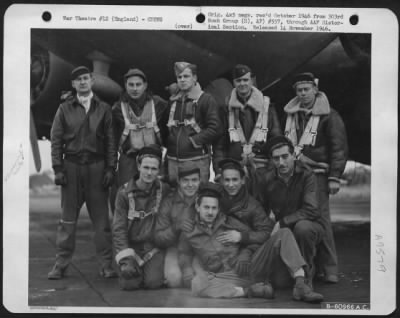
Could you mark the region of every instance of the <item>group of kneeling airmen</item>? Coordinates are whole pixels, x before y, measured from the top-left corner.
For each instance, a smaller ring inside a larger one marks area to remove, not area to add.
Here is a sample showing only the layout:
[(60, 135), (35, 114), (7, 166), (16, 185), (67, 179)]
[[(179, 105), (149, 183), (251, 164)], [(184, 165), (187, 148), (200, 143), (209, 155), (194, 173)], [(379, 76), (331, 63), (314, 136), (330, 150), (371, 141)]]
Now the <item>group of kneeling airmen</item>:
[[(56, 185), (61, 185), (62, 216), (57, 229), (57, 252), (55, 265), (48, 275), (48, 279), (62, 279), (71, 261), (75, 246), (76, 225), (81, 207), (85, 202), (94, 227), (96, 251), (100, 264), (99, 274), (106, 278), (118, 277), (120, 287), (125, 290), (144, 288), (179, 287), (190, 288), (194, 296), (219, 298), (250, 297), (274, 298), (274, 289), (294, 283), (293, 299), (309, 302), (321, 302), (324, 296), (313, 291), (312, 282), (318, 278), (330, 283), (338, 282), (338, 265), (329, 212), (329, 195), (338, 192), (348, 153), (345, 127), (338, 113), (330, 107), (327, 96), (318, 89), (318, 81), (311, 72), (294, 75), (293, 85), (296, 95), (284, 108), (286, 115), (284, 133), (271, 100), (255, 87), (251, 69), (245, 65), (236, 65), (233, 70), (233, 90), (224, 104), (218, 104), (213, 96), (203, 91), (198, 83), (196, 65), (178, 61), (174, 66), (177, 82), (169, 87), (171, 95), (169, 102), (149, 92), (147, 76), (140, 69), (130, 69), (125, 75), (125, 90), (112, 108), (91, 92), (95, 78), (87, 67), (81, 66), (72, 71), (71, 80), (74, 91), (65, 95), (55, 117), (51, 132), (51, 153)], [(210, 183), (210, 163), (215, 171), (215, 179)], [(109, 201), (114, 219), (109, 221)]]

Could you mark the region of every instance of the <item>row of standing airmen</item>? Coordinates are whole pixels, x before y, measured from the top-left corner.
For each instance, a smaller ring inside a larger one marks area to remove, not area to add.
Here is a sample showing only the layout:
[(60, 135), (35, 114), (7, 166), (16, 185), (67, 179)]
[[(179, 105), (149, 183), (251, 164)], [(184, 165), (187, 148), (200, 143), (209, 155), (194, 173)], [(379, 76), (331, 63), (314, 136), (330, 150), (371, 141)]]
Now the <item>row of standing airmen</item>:
[[(177, 89), (173, 92), (169, 102), (149, 92), (147, 76), (139, 69), (130, 69), (125, 76), (125, 91), (112, 109), (91, 92), (94, 79), (89, 69), (80, 66), (71, 72), (72, 86), (75, 92), (65, 97), (56, 114), (51, 131), (51, 145), (52, 163), (55, 174), (55, 183), (62, 186), (62, 215), (57, 232), (57, 250), (56, 263), (49, 275), (49, 280), (62, 278), (74, 252), (76, 224), (81, 206), (85, 201), (94, 226), (96, 251), (100, 261), (100, 275), (113, 278), (111, 234), (108, 211), (108, 193), (111, 186), (111, 202), (115, 223), (120, 208), (125, 212), (123, 223), (141, 237), (141, 222), (130, 222), (135, 219), (144, 220), (149, 215), (156, 214), (167, 198), (155, 190), (152, 200), (140, 203), (142, 197), (149, 197), (150, 188), (140, 189), (132, 177), (139, 174), (139, 180), (153, 185), (154, 167), (139, 164), (148, 155), (155, 156), (155, 145), (165, 146), (166, 154), (162, 164), (163, 180), (180, 189), (180, 175), (198, 168), (200, 180), (205, 183), (209, 180), (211, 160), (217, 181), (224, 183), (223, 166), (225, 158), (238, 171), (248, 193), (262, 203), (266, 217), (272, 211), (278, 224), (296, 233), (296, 227), (314, 238), (310, 249), (310, 239), (297, 243), (311, 271), (311, 278), (320, 273), (327, 282), (338, 282), (338, 265), (329, 212), (329, 195), (338, 192), (340, 185), (340, 178), (346, 163), (348, 150), (344, 124), (338, 113), (330, 106), (327, 96), (318, 89), (317, 79), (310, 73), (297, 74), (292, 80), (296, 96), (285, 106), (286, 120), (283, 138), (277, 114), (269, 99), (253, 85), (251, 69), (245, 65), (237, 65), (233, 70), (233, 90), (225, 105), (219, 105), (210, 94), (203, 92), (198, 82), (196, 65), (185, 62), (176, 62), (175, 67)], [(134, 250), (136, 255), (146, 256), (154, 248), (135, 238), (140, 244)], [(131, 249), (129, 235), (125, 233), (126, 248), (116, 248), (118, 266), (124, 251)], [(288, 153), (271, 153), (269, 141), (280, 146), (287, 146)], [(299, 170), (312, 171), (312, 182), (296, 177)], [(137, 155), (143, 150), (142, 159)], [(315, 257), (318, 266), (313, 266)], [(186, 230), (194, 227), (186, 225)]]

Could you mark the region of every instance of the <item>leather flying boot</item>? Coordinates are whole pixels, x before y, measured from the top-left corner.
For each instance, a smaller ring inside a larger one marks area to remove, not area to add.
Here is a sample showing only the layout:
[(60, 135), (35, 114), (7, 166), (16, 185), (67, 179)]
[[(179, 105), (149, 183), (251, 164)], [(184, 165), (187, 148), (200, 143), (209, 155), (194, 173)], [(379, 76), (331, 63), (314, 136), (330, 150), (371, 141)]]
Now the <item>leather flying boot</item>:
[(66, 266), (62, 266), (56, 263), (52, 269), (48, 274), (48, 279), (51, 280), (58, 280), (63, 278), (66, 270), (67, 268)]
[(261, 298), (271, 299), (274, 298), (274, 291), (272, 286), (268, 283), (264, 283), (260, 282), (252, 285), (248, 288), (247, 293), (247, 297), (252, 298), (254, 297)]
[(305, 279), (299, 280), (296, 279), (296, 283), (293, 290), (293, 297), (295, 300), (314, 303), (317, 302), (321, 302), (323, 299), (323, 295), (320, 294), (313, 291), (311, 287), (303, 280)]
[(330, 283), (333, 284), (338, 283), (339, 279), (337, 275), (333, 274), (327, 274), (329, 275), (325, 275), (325, 281), (326, 283)]

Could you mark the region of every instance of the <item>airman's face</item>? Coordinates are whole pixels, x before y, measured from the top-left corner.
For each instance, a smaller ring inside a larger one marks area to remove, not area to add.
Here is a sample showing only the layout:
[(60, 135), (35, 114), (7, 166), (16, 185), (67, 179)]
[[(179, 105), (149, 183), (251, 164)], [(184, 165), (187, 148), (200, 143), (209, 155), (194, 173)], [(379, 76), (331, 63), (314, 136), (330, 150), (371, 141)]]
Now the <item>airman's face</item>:
[(199, 214), (200, 220), (209, 225), (212, 225), (218, 214), (219, 210), (219, 201), (217, 198), (213, 197), (208, 197), (206, 196), (201, 198), (201, 201), (199, 205), (196, 204), (196, 209)]
[(295, 158), (294, 154), (290, 153), (289, 148), (286, 144), (284, 146), (277, 148), (272, 151), (272, 158), (274, 165), (278, 170), (280, 175), (283, 176), (288, 176), (292, 174), (294, 167), (294, 162)]
[(190, 175), (179, 178), (178, 183), (179, 187), (183, 194), (187, 197), (193, 197), (197, 192), (199, 188), (200, 182), (200, 177), (198, 173), (195, 173)]
[(125, 86), (127, 93), (131, 98), (135, 100), (140, 99), (146, 90), (147, 88), (147, 82), (144, 81), (142, 77), (138, 76), (130, 76), (126, 81)]
[(252, 84), (251, 73), (249, 72), (241, 77), (240, 77), (233, 80), (234, 87), (235, 87), (237, 92), (239, 95), (240, 96), (248, 96), (250, 92), (252, 87)]
[(299, 98), (302, 105), (302, 106), (307, 107), (311, 107), (314, 103), (315, 98), (317, 93), (317, 88), (314, 84), (310, 83), (300, 83), (302, 84), (297, 84), (295, 88), (296, 94)]
[(143, 182), (148, 184), (154, 182), (158, 176), (160, 163), (158, 159), (157, 158), (149, 157), (144, 157), (141, 162), (138, 166), (139, 175), (139, 179)]
[(176, 75), (178, 87), (181, 91), (186, 92), (190, 91), (195, 85), (197, 82), (197, 76), (193, 74), (191, 69), (190, 68), (186, 68), (180, 73)]
[(89, 73), (84, 74), (80, 75), (73, 80), (72, 81), (72, 86), (76, 91), (79, 95), (86, 95), (90, 93), (92, 89), (93, 83), (94, 85), (94, 80), (93, 76)]
[(244, 184), (245, 182), (244, 177), (242, 178), (239, 171), (234, 169), (224, 169), (222, 173), (222, 184), (224, 188), (224, 190), (230, 195), (228, 196), (233, 196), (237, 195)]

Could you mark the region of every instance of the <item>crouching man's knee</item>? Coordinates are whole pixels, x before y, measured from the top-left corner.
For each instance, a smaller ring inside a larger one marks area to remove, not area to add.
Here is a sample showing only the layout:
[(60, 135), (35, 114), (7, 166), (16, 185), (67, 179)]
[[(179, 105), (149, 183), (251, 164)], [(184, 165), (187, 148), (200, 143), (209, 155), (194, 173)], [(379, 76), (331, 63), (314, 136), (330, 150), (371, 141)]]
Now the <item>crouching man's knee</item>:
[(138, 278), (126, 279), (122, 277), (119, 277), (119, 283), (120, 289), (125, 290), (135, 290), (140, 288), (141, 282), (141, 278)]
[(164, 279), (162, 275), (158, 275), (158, 277), (147, 277), (144, 282), (144, 288), (149, 289), (157, 289), (162, 287), (164, 282)]
[(305, 239), (307, 240), (314, 239), (316, 235), (315, 226), (314, 228), (313, 222), (306, 220), (301, 221), (297, 222), (293, 229), (293, 233), (296, 239), (299, 240)]

